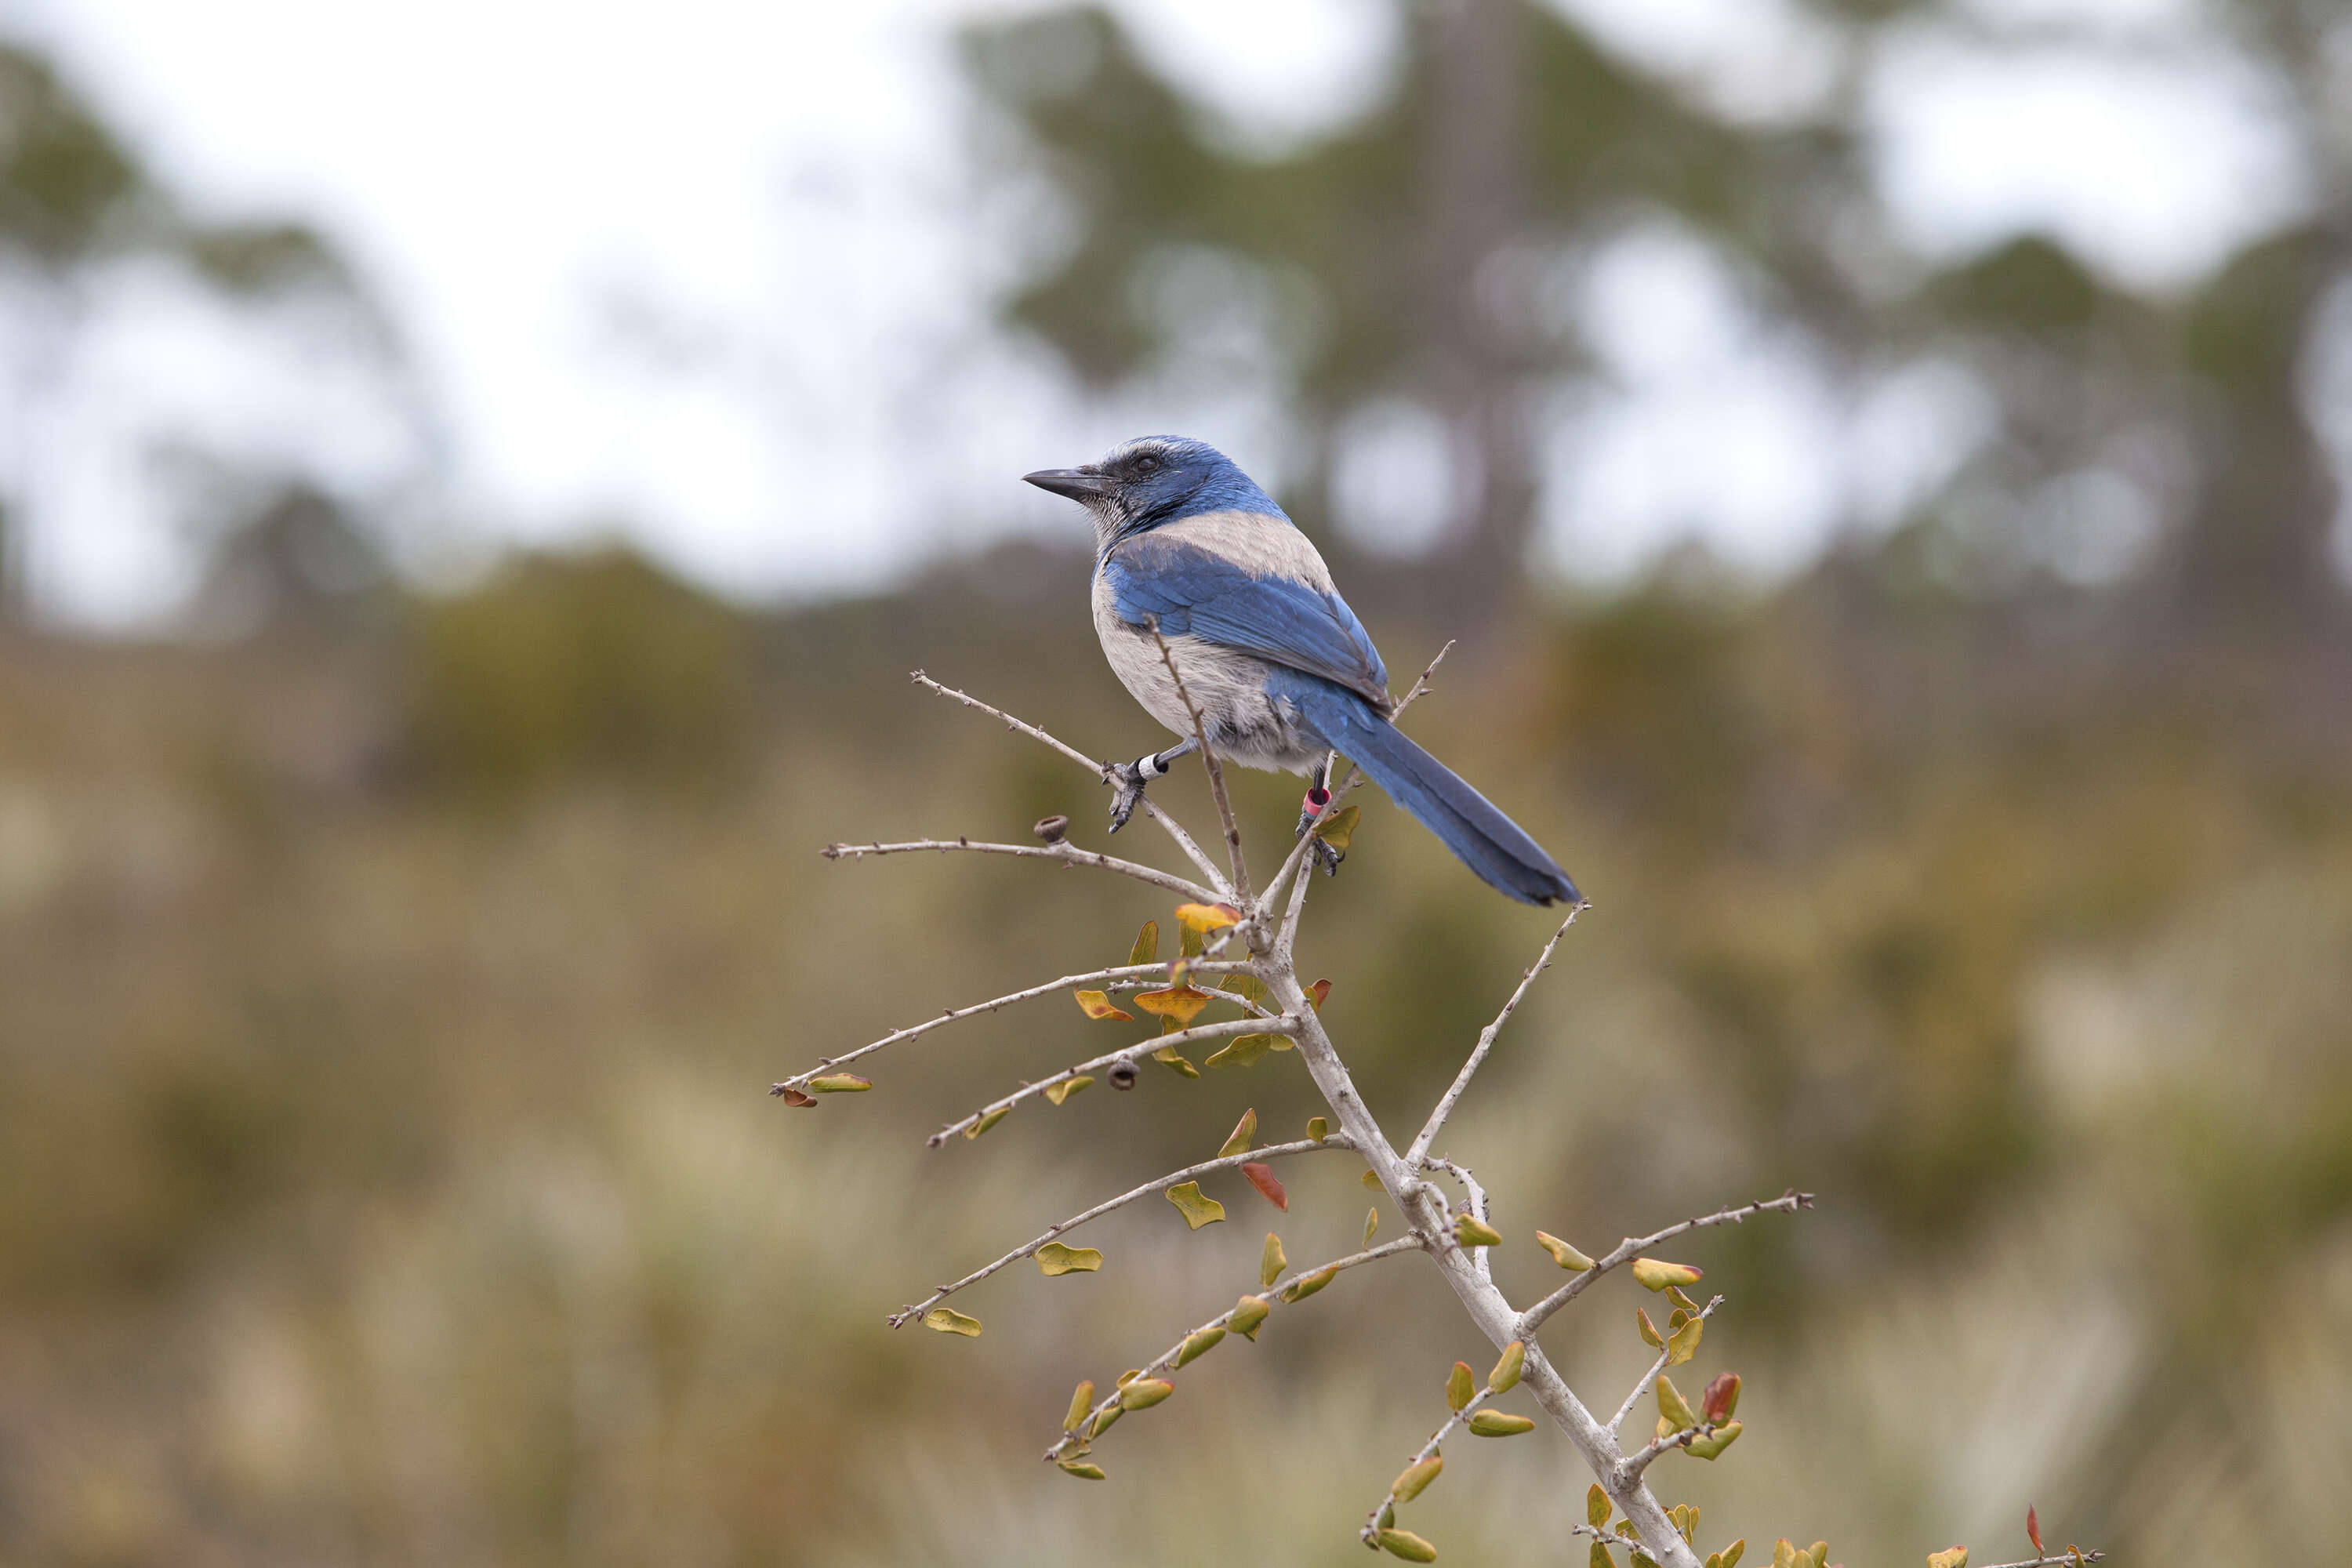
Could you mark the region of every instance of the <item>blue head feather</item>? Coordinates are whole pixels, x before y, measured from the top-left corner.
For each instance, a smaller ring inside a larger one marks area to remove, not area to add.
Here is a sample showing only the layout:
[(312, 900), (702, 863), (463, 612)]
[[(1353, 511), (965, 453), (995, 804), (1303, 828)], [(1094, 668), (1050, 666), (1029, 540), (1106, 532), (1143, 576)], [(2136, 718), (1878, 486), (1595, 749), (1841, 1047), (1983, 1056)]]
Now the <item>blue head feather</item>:
[(1128, 536), (1185, 517), (1226, 510), (1262, 514), (1288, 521), (1278, 506), (1232, 460), (1204, 441), (1172, 436), (1138, 437), (1118, 447), (1093, 468), (1118, 484), (1113, 496), (1120, 520), (1117, 533)]

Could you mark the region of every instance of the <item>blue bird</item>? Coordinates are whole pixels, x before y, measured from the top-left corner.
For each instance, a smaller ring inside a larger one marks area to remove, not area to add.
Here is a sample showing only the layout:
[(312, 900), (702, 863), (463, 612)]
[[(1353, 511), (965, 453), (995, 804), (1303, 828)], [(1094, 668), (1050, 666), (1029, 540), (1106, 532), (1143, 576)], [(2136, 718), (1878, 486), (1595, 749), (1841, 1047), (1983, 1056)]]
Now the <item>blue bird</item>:
[(1176, 745), (1123, 766), (1117, 780), (1111, 830), (1125, 826), (1148, 784), (1198, 747), (1192, 723), (1151, 634), (1165, 637), (1216, 753), (1251, 767), (1311, 775), (1298, 831), (1305, 834), (1328, 799), (1326, 768), (1333, 752), (1345, 753), (1487, 884), (1528, 904), (1582, 903), (1573, 882), (1533, 839), (1475, 790), (1393, 726), (1385, 664), (1311, 542), (1264, 491), (1220, 451), (1194, 439), (1157, 436), (1127, 442), (1097, 463), (1026, 474), (1024, 481), (1085, 505), (1097, 538), (1092, 614), (1109, 666), (1147, 712), (1183, 738)]

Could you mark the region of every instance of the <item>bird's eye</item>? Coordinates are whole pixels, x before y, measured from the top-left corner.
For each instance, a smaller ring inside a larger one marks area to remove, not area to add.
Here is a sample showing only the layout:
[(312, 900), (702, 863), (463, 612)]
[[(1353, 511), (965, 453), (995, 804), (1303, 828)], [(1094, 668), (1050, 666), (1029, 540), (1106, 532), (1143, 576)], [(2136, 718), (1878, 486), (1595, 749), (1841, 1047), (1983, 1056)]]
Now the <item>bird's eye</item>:
[(1138, 458), (1134, 465), (1135, 471), (1139, 474), (1148, 474), (1157, 470), (1160, 465), (1158, 458), (1148, 454)]

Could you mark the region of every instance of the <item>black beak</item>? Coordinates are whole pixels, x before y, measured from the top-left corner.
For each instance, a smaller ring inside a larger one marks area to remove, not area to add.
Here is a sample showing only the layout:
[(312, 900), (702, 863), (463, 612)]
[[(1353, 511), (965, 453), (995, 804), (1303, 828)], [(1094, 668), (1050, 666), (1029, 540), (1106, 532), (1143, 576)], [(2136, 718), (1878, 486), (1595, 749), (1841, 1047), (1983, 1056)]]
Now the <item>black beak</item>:
[(1115, 487), (1115, 482), (1104, 475), (1082, 469), (1049, 469), (1032, 472), (1023, 476), (1024, 481), (1048, 491), (1082, 502), (1090, 501), (1108, 494)]

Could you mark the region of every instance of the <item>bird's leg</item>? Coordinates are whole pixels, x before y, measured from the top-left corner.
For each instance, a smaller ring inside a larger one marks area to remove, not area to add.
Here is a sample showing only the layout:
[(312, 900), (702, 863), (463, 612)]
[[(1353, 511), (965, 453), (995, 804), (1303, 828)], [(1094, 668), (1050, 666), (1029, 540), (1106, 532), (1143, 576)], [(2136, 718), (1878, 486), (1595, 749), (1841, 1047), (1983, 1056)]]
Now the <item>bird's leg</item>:
[[(1332, 798), (1327, 784), (1334, 754), (1330, 754), (1313, 770), (1294, 837), (1303, 837), (1314, 827)], [(1325, 840), (1318, 839), (1311, 847), (1310, 854), (1327, 877), (1335, 875), (1343, 856)]]
[(1115, 833), (1124, 826), (1143, 800), (1145, 787), (1151, 780), (1166, 776), (1173, 762), (1198, 750), (1198, 740), (1188, 737), (1169, 749), (1139, 758), (1134, 763), (1118, 765), (1109, 769), (1114, 792), (1109, 831)]

